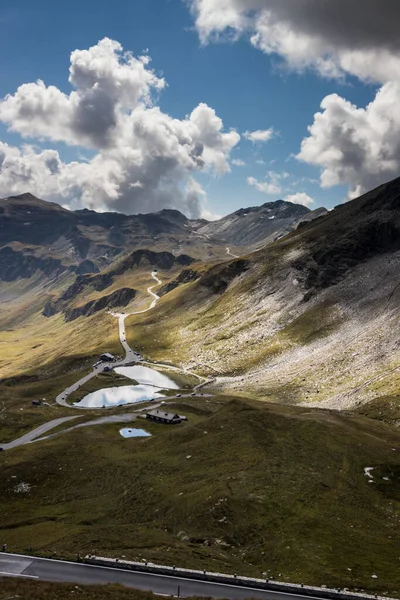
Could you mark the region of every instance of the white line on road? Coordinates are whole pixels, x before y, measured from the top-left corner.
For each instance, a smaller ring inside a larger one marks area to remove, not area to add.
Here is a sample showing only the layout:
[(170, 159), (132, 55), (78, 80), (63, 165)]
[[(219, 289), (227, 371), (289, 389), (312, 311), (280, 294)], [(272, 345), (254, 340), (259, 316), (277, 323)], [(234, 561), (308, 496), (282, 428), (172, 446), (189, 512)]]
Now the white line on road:
[(15, 577), (21, 578), (19, 577), (34, 579), (39, 579), (39, 577), (38, 576), (28, 575), (16, 573), (12, 573), (4, 572), (0, 571), (0, 576)]

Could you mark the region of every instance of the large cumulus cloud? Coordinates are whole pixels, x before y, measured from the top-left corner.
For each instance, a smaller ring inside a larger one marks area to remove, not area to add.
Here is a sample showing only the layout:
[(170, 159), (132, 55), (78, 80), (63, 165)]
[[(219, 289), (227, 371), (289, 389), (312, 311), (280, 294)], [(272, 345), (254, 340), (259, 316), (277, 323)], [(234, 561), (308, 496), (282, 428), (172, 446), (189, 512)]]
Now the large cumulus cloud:
[(314, 118), (314, 123), (309, 128), (310, 136), (303, 140), (298, 159), (322, 167), (321, 183), (324, 188), (346, 182), (350, 188), (350, 197), (355, 197), (387, 180), (398, 176), (400, 172), (400, 83), (391, 82), (384, 85), (378, 92), (375, 99), (365, 109), (357, 107), (336, 94), (328, 96), (321, 103), (322, 112), (317, 113)]
[(374, 82), (382, 85), (373, 102), (366, 107), (357, 107), (338, 95), (329, 95), (321, 101), (321, 111), (315, 115), (314, 122), (309, 128), (309, 136), (303, 140), (298, 159), (321, 167), (321, 186), (328, 187), (343, 183), (348, 184), (350, 198), (400, 174), (400, 118), (398, 109), (400, 98), (400, 38), (398, 31), (400, 4), (397, 0), (286, 0), (189, 0), (200, 37), (203, 43), (226, 36), (232, 39), (246, 35), (254, 46), (266, 53), (281, 58), (288, 67), (295, 70), (310, 69), (325, 77), (344, 79), (349, 74), (365, 82)]
[(74, 88), (68, 96), (52, 85), (47, 87), (42, 81), (21, 85), (16, 92), (0, 101), (0, 119), (25, 138), (56, 141), (97, 151), (94, 158), (87, 162), (63, 163), (55, 150), (38, 151), (32, 144), (19, 149), (0, 144), (0, 192), (1, 196), (26, 190), (67, 205), (116, 210), (129, 213), (154, 211), (166, 206), (176, 207), (197, 218), (201, 212), (203, 194), (194, 192), (195, 186), (189, 185), (194, 171), (207, 170), (219, 175), (229, 171), (229, 153), (241, 138), (235, 131), (223, 132), (223, 123), (212, 108), (203, 103), (198, 105), (186, 119), (178, 120), (164, 113), (153, 103), (166, 83), (150, 69), (147, 55), (136, 58), (123, 50), (119, 43), (106, 38), (90, 49), (72, 51), (69, 81)]
[(196, 26), (202, 41), (206, 42), (227, 32), (236, 37), (243, 34), (249, 34), (253, 45), (270, 54), (276, 54), (284, 58), (290, 66), (296, 68), (313, 67), (324, 75), (335, 76), (345, 73), (350, 73), (367, 80), (386, 81), (400, 76), (400, 39), (398, 35), (398, 23), (400, 16), (400, 6), (397, 0), (282, 0), (189, 0), (196, 22)]

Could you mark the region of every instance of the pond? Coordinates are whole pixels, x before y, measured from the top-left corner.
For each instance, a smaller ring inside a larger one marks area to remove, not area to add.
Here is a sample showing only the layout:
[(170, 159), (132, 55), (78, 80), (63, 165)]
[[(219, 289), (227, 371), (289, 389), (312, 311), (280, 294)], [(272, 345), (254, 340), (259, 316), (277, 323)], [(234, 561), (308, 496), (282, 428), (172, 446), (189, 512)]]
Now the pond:
[(118, 367), (114, 369), (116, 373), (120, 374), (128, 378), (136, 380), (139, 384), (143, 384), (153, 386), (164, 389), (179, 389), (179, 385), (168, 376), (152, 368), (141, 366), (132, 366), (128, 367)]
[(143, 429), (135, 428), (124, 428), (120, 430), (120, 435), (125, 438), (138, 437), (148, 437), (152, 435)]
[(81, 401), (74, 403), (74, 406), (86, 408), (92, 408), (115, 407), (122, 405), (142, 402), (165, 397), (161, 392), (161, 388), (147, 385), (137, 385), (135, 386), (126, 386), (106, 388), (98, 390), (87, 395)]

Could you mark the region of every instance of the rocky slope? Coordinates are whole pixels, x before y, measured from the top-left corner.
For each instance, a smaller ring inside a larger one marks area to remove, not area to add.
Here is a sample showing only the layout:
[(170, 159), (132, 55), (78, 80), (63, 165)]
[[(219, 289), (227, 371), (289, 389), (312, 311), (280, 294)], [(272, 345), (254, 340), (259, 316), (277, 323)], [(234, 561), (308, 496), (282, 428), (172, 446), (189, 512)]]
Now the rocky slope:
[(128, 216), (116, 213), (98, 213), (89, 210), (69, 211), (56, 204), (43, 201), (29, 194), (23, 195), (0, 200), (0, 280), (12, 281), (20, 277), (30, 277), (38, 268), (47, 277), (58, 277), (61, 272), (68, 270), (77, 274), (97, 273), (112, 264), (118, 259), (139, 248), (148, 248), (171, 253), (171, 249), (176, 249), (175, 256), (185, 254), (184, 249), (193, 250), (196, 256), (208, 260), (224, 256), (226, 252), (224, 244), (213, 243), (201, 241), (194, 233), (189, 220), (177, 210), (163, 210), (158, 213)]
[(129, 216), (117, 213), (100, 213), (90, 210), (69, 211), (56, 204), (41, 200), (28, 193), (0, 200), (0, 280), (12, 281), (20, 277), (29, 277), (38, 269), (47, 277), (58, 277), (62, 272), (71, 271), (78, 275), (99, 272), (134, 250), (145, 248), (159, 252), (169, 252), (176, 256), (186, 254), (207, 262), (220, 260), (226, 257), (226, 244), (250, 248), (261, 241), (265, 243), (290, 231), (301, 221), (308, 220), (321, 213), (324, 209), (312, 212), (304, 207), (280, 201), (259, 207), (244, 209), (213, 223), (200, 219), (191, 221), (178, 211), (165, 209), (157, 213), (133, 215)]
[[(214, 387), (272, 400), (294, 403), (316, 402), (325, 407), (346, 408), (382, 395), (400, 396), (400, 344), (397, 333), (400, 294), (400, 178), (340, 207), (261, 250), (241, 259), (215, 266), (205, 272), (195, 281), (179, 287), (164, 296), (157, 309), (157, 319), (152, 315), (132, 320), (136, 325), (128, 330), (131, 341), (154, 358), (160, 358), (158, 348), (162, 348), (163, 357), (184, 365), (200, 368), (206, 373), (218, 377)], [(147, 339), (140, 334), (146, 330)]]
[(121, 288), (107, 295), (103, 296), (97, 300), (93, 300), (84, 304), (84, 305), (74, 308), (70, 308), (65, 311), (65, 320), (68, 322), (76, 319), (82, 316), (89, 316), (106, 309), (112, 309), (116, 307), (125, 307), (131, 302), (136, 295), (136, 290), (129, 288)]
[[(76, 276), (75, 280), (58, 297), (53, 296), (45, 302), (42, 314), (46, 317), (51, 317), (60, 312), (64, 313), (66, 322), (84, 316), (89, 316), (101, 310), (127, 306), (136, 296), (138, 290), (119, 286), (119, 277), (131, 272), (133, 273), (132, 277), (143, 269), (149, 272), (156, 268), (168, 271), (192, 264), (195, 259), (186, 255), (180, 255), (176, 257), (172, 254), (167, 252), (155, 252), (145, 249), (135, 251), (117, 262), (106, 271), (96, 274), (85, 274)], [(104, 292), (104, 295), (88, 300), (94, 292)], [(110, 292), (111, 286), (117, 286), (114, 290)]]
[(200, 234), (223, 240), (228, 244), (234, 244), (238, 246), (251, 246), (255, 244), (272, 242), (295, 229), (301, 223), (310, 221), (327, 213), (326, 209), (322, 208), (312, 211), (302, 205), (295, 204), (281, 200), (274, 202), (266, 203), (258, 207), (251, 207), (239, 210), (217, 221), (201, 225), (197, 230)]

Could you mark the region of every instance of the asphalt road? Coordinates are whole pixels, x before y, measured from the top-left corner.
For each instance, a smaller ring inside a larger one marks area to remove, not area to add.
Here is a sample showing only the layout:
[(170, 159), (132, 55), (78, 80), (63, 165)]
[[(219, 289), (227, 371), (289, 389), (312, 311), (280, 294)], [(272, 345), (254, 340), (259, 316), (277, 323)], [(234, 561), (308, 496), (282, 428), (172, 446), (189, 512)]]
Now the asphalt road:
[[(127, 316), (144, 313), (154, 308), (160, 297), (151, 290), (155, 287), (163, 283), (157, 276), (155, 271), (150, 274), (157, 283), (147, 289), (148, 294), (154, 298), (147, 309), (133, 313), (110, 313), (119, 320), (119, 336), (126, 353), (125, 358), (117, 362), (113, 363), (113, 368), (139, 362), (142, 358), (139, 353), (131, 349), (126, 340), (125, 321)], [(26, 434), (9, 443), (0, 443), (0, 447), (6, 450), (16, 447), (51, 436), (41, 437), (46, 433), (57, 426), (62, 423), (76, 418), (76, 416), (71, 416), (52, 420), (38, 427)], [(58, 404), (68, 408), (77, 408), (86, 409), (75, 405), (70, 405), (66, 400), (69, 395), (80, 387), (85, 383), (103, 371), (109, 365), (106, 363), (102, 363), (92, 369), (94, 370), (76, 382), (59, 394), (55, 400)], [(119, 422), (134, 420), (134, 417), (130, 414), (111, 417), (106, 417), (80, 424), (65, 430), (62, 433), (76, 428), (105, 423), (114, 421)], [(158, 365), (173, 370), (197, 377), (201, 383), (192, 389), (195, 391), (210, 381), (203, 377), (180, 368), (169, 365), (164, 365), (157, 363)], [(193, 394), (180, 394), (179, 397), (189, 397)], [(178, 396), (170, 396), (165, 399), (172, 400)], [(161, 405), (160, 404), (151, 406), (155, 408)], [(201, 394), (208, 398), (209, 394)], [(140, 412), (141, 408), (134, 412)]]
[(75, 416), (64, 417), (52, 420), (38, 427), (26, 434), (8, 443), (0, 443), (0, 447), (6, 450), (29, 443), (35, 439), (41, 436), (48, 431), (56, 427), (62, 423), (75, 419), (77, 415)]
[(229, 255), (235, 258), (239, 258), (240, 257), (236, 255), (231, 252), (229, 247), (227, 247), (226, 250), (228, 255)]
[[(119, 330), (119, 335), (121, 343), (125, 351), (125, 358), (113, 364), (113, 367), (121, 366), (138, 362), (142, 359), (139, 353), (131, 349), (126, 340), (125, 321), (127, 316), (144, 313), (154, 308), (159, 298), (157, 294), (152, 291), (153, 288), (163, 283), (157, 276), (155, 272), (151, 273), (152, 278), (156, 281), (156, 285), (150, 286), (147, 290), (148, 293), (153, 299), (149, 307), (141, 311), (130, 313), (116, 313), (110, 312), (111, 315), (118, 318)], [(102, 372), (108, 366), (106, 362), (101, 364), (93, 368), (93, 371), (76, 382), (62, 392), (57, 396), (56, 401), (59, 405), (69, 408), (72, 406), (66, 400), (69, 395), (78, 389), (85, 383)], [(74, 408), (86, 408), (84, 407), (74, 406)]]
[(308, 597), (272, 591), (258, 590), (253, 588), (193, 580), (169, 576), (127, 571), (113, 568), (96, 566), (45, 559), (41, 559), (18, 555), (0, 553), (0, 577), (12, 576), (58, 582), (66, 582), (80, 584), (101, 584), (118, 583), (128, 587), (173, 596), (179, 595), (184, 597), (195, 596), (216, 598), (237, 599), (255, 598), (273, 600), (300, 600)]

